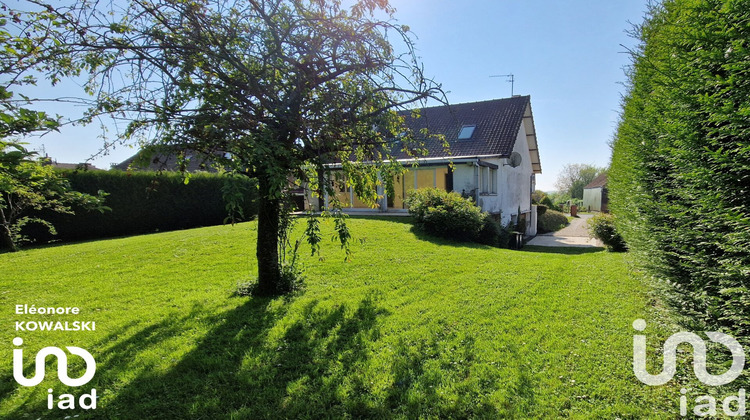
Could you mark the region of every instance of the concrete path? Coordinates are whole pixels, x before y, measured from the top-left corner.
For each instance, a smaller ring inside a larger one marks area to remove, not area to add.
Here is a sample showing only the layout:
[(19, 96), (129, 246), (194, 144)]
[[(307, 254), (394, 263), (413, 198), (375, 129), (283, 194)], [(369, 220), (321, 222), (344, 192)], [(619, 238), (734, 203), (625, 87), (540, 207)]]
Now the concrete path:
[(587, 220), (593, 216), (587, 214), (585, 215), (580, 215), (572, 220), (568, 226), (556, 232), (552, 233), (541, 234), (530, 240), (526, 245), (556, 247), (604, 247), (600, 241), (589, 237), (587, 226)]

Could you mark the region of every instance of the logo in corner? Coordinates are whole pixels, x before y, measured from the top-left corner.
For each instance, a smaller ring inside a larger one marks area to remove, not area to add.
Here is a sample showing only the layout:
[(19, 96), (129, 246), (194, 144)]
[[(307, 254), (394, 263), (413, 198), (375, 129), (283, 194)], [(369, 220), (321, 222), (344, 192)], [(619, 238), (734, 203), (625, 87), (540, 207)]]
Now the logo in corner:
[[(71, 346), (66, 348), (70, 354), (78, 356), (82, 358), (87, 366), (85, 372), (80, 378), (70, 378), (68, 375), (68, 355), (61, 349), (57, 347), (46, 347), (41, 349), (35, 356), (35, 374), (30, 378), (26, 378), (23, 373), (23, 349), (17, 348), (13, 350), (13, 375), (16, 382), (23, 386), (30, 387), (36, 386), (42, 382), (46, 373), (45, 361), (48, 355), (57, 357), (58, 367), (58, 379), (64, 384), (71, 387), (78, 387), (86, 384), (94, 377), (96, 370), (96, 363), (92, 355), (87, 351), (81, 348)], [(13, 345), (19, 347), (23, 345), (23, 339), (19, 337), (13, 338)]]
[[(725, 385), (733, 381), (742, 374), (745, 363), (745, 354), (741, 345), (731, 336), (718, 332), (704, 332), (712, 342), (721, 344), (728, 348), (732, 355), (732, 365), (726, 372), (720, 375), (708, 374), (706, 366), (706, 346), (704, 340), (696, 334), (689, 332), (679, 332), (670, 336), (666, 341), (663, 347), (663, 367), (661, 372), (655, 375), (649, 374), (646, 369), (646, 336), (637, 334), (633, 338), (633, 368), (636, 377), (645, 384), (652, 386), (657, 386), (665, 384), (673, 378), (676, 372), (676, 357), (677, 347), (683, 343), (691, 344), (693, 351), (693, 367), (696, 377), (703, 383), (710, 386), (718, 386)], [(645, 320), (639, 318), (633, 322), (633, 328), (638, 331), (644, 331), (647, 325)]]

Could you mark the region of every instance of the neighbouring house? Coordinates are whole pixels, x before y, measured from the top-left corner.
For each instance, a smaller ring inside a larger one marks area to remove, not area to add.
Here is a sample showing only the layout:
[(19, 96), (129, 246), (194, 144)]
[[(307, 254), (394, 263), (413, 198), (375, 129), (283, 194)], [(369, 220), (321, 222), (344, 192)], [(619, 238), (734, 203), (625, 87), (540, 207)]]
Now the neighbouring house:
[(43, 160), (43, 164), (51, 166), (56, 169), (65, 170), (72, 170), (89, 171), (87, 170), (98, 171), (103, 169), (95, 167), (93, 164), (85, 162), (83, 163), (62, 163), (52, 159), (46, 156)]
[(593, 181), (584, 187), (583, 194), (583, 208), (589, 211), (604, 212), (608, 212), (608, 202), (607, 179), (606, 173), (602, 173), (596, 177)]
[[(446, 153), (442, 141), (435, 139), (424, 140), (428, 155), (418, 157), (418, 168), (411, 168), (415, 160), (404, 154), (393, 156), (410, 169), (394, 181), (395, 196), (389, 196), (381, 186), (378, 192), (380, 197), (376, 207), (383, 212), (405, 212), (404, 199), (410, 190), (429, 187), (441, 188), (472, 197), (483, 210), (500, 218), (503, 224), (525, 220), (529, 226), (536, 226), (536, 219), (530, 197), (535, 188), (535, 175), (541, 173), (540, 158), (531, 105), (530, 96), (515, 96), (509, 98), (426, 108), (422, 109), (420, 118), (412, 118), (407, 114), (406, 124), (415, 133), (426, 127), (431, 134), (442, 134), (449, 143), (451, 149)], [(353, 212), (372, 209), (357, 198), (351, 188), (344, 188), (336, 196)], [(317, 208), (317, 200), (311, 199), (311, 203)], [(526, 233), (535, 234), (534, 228)], [(327, 196), (323, 201), (327, 207)]]
[(139, 152), (122, 162), (112, 166), (112, 169), (127, 171), (128, 170), (153, 171), (168, 171), (203, 172), (217, 172), (213, 161), (210, 156), (189, 150), (182, 153), (165, 151), (152, 153), (147, 160), (143, 158)]

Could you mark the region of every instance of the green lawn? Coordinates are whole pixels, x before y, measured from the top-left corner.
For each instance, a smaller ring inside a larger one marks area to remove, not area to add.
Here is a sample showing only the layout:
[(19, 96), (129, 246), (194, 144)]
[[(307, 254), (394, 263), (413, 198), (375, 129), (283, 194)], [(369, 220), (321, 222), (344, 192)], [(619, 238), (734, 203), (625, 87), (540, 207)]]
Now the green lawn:
[[(66, 415), (102, 418), (246, 418), (437, 417), (640, 418), (652, 416), (676, 416), (679, 387), (649, 387), (638, 382), (632, 372), (632, 321), (639, 317), (657, 321), (649, 329), (657, 340), (669, 334), (669, 316), (657, 306), (643, 280), (629, 272), (626, 255), (601, 252), (561, 252), (542, 248), (514, 251), (437, 240), (414, 232), (406, 219), (353, 219), (349, 223), (355, 238), (353, 261), (344, 263), (344, 253), (333, 242), (325, 241), (322, 261), (304, 255), (308, 278), (305, 292), (292, 298), (262, 299), (232, 296), (237, 284), (254, 272), (255, 222), (34, 249), (0, 256), (0, 339), (5, 343), (0, 354), (0, 418), (62, 418)], [(75, 345), (91, 351), (97, 362), (97, 374), (91, 382), (77, 390), (60, 384), (50, 364), (45, 382), (33, 388), (20, 387), (11, 377), (12, 341), (17, 335), (24, 339), (26, 374), (31, 377), (33, 353), (45, 346)], [(96, 387), (99, 397), (96, 411), (46, 409), (47, 389), (78, 395)], [(14, 322), (27, 320), (96, 321), (95, 332), (15, 332)], [(80, 315), (15, 315), (15, 304), (81, 307)]]

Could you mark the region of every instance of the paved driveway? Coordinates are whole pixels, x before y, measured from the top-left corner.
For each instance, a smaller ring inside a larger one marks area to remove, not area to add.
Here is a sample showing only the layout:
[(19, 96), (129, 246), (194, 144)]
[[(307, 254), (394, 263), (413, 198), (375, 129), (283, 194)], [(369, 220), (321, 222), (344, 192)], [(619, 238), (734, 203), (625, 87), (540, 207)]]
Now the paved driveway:
[(526, 245), (557, 247), (604, 247), (600, 241), (589, 237), (587, 226), (587, 220), (594, 216), (586, 214), (573, 219), (568, 226), (556, 232), (552, 233), (541, 234), (530, 240)]

